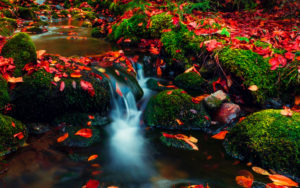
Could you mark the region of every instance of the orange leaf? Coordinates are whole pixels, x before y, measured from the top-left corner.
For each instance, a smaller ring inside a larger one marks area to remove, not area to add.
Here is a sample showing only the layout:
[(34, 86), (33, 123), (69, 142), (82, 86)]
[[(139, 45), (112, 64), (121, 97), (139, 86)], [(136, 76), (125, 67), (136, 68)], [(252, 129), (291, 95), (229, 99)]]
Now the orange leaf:
[(248, 87), (248, 90), (253, 91), (253, 92), (258, 90), (258, 87), (256, 85), (252, 85)]
[(184, 124), (180, 119), (176, 119), (176, 121), (179, 125), (183, 125)]
[(21, 77), (8, 77), (7, 81), (10, 83), (16, 83), (23, 82), (23, 78)]
[(228, 132), (229, 131), (220, 131), (220, 132), (212, 136), (212, 138), (216, 139), (223, 140)]
[(15, 123), (13, 121), (11, 125), (13, 126), (11, 127), (15, 127)]
[(96, 170), (98, 171), (93, 171), (91, 174), (95, 176), (102, 173), (102, 171)]
[(169, 95), (171, 95), (173, 91), (174, 90), (171, 90), (166, 93)]
[(23, 132), (19, 132), (19, 133), (14, 134), (14, 138), (16, 138), (16, 137), (20, 140), (24, 138), (24, 136)]
[(293, 115), (293, 111), (292, 113), (291, 109), (287, 108), (283, 108), (285, 109), (281, 110), (281, 115), (285, 116), (290, 117)]
[(158, 66), (157, 69), (157, 76), (160, 77), (162, 76), (162, 71), (160, 66)]
[(92, 124), (91, 120), (90, 122), (89, 120), (87, 123), (87, 126), (91, 126)]
[(100, 167), (100, 164), (96, 163), (90, 165), (93, 167), (98, 168)]
[(96, 118), (92, 115), (88, 115), (88, 118), (92, 120), (92, 119)]
[(79, 130), (74, 134), (80, 136), (87, 138), (88, 138), (92, 137), (92, 130), (88, 128), (84, 128)]
[(277, 174), (273, 175), (270, 174), (269, 177), (273, 182), (275, 185), (279, 185), (288, 186), (297, 187), (298, 185), (299, 184), (295, 182), (289, 178), (285, 176)]
[(39, 50), (35, 53), (37, 53), (37, 57), (38, 59), (42, 58), (42, 57), (46, 52), (46, 50)]
[(96, 153), (95, 155), (91, 155), (88, 159), (88, 161), (91, 161), (96, 159), (97, 157), (98, 159), (98, 155)]
[(119, 96), (123, 97), (123, 95), (117, 83), (116, 84), (116, 91)]
[(270, 173), (266, 170), (263, 169), (259, 167), (253, 166), (252, 169), (253, 171), (259, 174), (264, 175), (270, 175)]
[(203, 99), (209, 96), (208, 94), (203, 94), (203, 95), (195, 97), (192, 98), (192, 102), (196, 104), (200, 103)]
[(236, 183), (242, 187), (247, 188), (251, 188), (253, 181), (253, 179), (243, 176), (237, 176), (236, 179)]
[(73, 78), (79, 78), (83, 75), (80, 74), (80, 72), (74, 72), (69, 75)]
[(60, 136), (57, 140), (58, 143), (62, 142), (68, 138), (69, 134), (67, 133), (63, 134), (65, 135)]
[(300, 96), (295, 96), (295, 105), (300, 105)]

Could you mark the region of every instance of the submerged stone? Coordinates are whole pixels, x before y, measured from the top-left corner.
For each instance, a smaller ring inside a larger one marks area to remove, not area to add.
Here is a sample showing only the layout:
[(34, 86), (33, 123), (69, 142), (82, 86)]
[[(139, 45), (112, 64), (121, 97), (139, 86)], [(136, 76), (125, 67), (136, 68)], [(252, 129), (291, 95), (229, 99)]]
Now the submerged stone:
[(226, 136), (225, 145), (226, 150), (234, 157), (247, 160), (259, 165), (266, 169), (269, 168), (281, 173), (286, 173), (300, 177), (300, 114), (295, 112), (293, 113), (292, 117), (283, 116), (280, 110), (269, 109), (254, 113), (233, 127)]

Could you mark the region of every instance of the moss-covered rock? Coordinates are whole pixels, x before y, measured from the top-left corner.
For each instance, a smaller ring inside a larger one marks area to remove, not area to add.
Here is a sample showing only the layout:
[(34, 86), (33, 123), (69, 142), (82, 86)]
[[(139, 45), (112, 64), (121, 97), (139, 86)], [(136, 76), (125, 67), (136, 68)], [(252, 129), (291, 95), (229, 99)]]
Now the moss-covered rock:
[[(87, 73), (82, 72), (83, 76), (80, 78), (62, 78), (60, 82), (56, 85), (53, 84), (54, 75), (49, 73), (42, 69), (32, 74), (24, 76), (24, 82), (18, 85), (13, 91), (14, 100), (12, 101), (15, 106), (15, 116), (22, 120), (35, 121), (33, 120), (48, 121), (59, 115), (69, 112), (82, 112), (91, 113), (96, 112), (103, 115), (107, 113), (110, 103), (109, 86), (107, 80), (102, 80), (102, 81)], [(81, 80), (89, 82), (93, 87), (95, 93), (92, 97), (89, 92), (83, 89), (80, 84)], [(65, 85), (64, 89), (60, 92), (60, 87), (62, 80)]]
[(173, 88), (169, 88), (163, 85), (168, 85), (168, 83), (166, 82), (156, 80), (156, 79), (151, 78), (147, 80), (146, 84), (147, 88), (152, 89), (150, 90), (159, 91), (170, 90)]
[(251, 93), (256, 100), (260, 103), (264, 102), (268, 97), (272, 96), (276, 96), (278, 87), (276, 84), (277, 80), (277, 75), (275, 71), (272, 72), (270, 69), (271, 67), (267, 60), (262, 57), (256, 53), (249, 50), (236, 49), (224, 48), (219, 54), (219, 58), (220, 62), (225, 69), (229, 71), (236, 76), (243, 79), (243, 84), (247, 87), (252, 85), (256, 85), (260, 89)]
[(106, 32), (102, 32), (104, 31), (100, 28), (96, 27), (92, 29), (91, 32), (91, 36), (97, 38), (105, 37), (106, 36)]
[(38, 34), (43, 33), (43, 29), (38, 26), (32, 26), (34, 27), (27, 28), (27, 32), (34, 33), (34, 34)]
[(122, 36), (123, 38), (124, 39), (130, 39), (132, 43), (136, 43), (142, 38), (147, 38), (148, 36), (148, 31), (146, 27), (147, 25), (147, 16), (144, 14), (135, 14), (135, 15), (128, 19), (125, 19), (119, 24), (114, 25), (112, 29), (112, 33), (109, 35), (109, 39), (115, 41), (119, 40)]
[(198, 74), (195, 72), (187, 72), (189, 73), (184, 73), (177, 76), (174, 81), (175, 85), (180, 88), (183, 89), (189, 93), (193, 93), (202, 94), (204, 93), (207, 87), (207, 84), (204, 78), (203, 78)]
[(300, 114), (295, 112), (292, 117), (288, 117), (281, 115), (281, 110), (276, 110), (270, 109), (254, 113), (233, 127), (227, 135), (225, 143), (226, 149), (232, 156), (248, 160), (260, 165), (265, 168), (270, 168), (280, 172), (287, 173), (300, 177)]
[(0, 74), (0, 108), (1, 110), (4, 109), (5, 105), (7, 105), (9, 103), (10, 99), (10, 97), (8, 91), (8, 86), (6, 81)]
[(172, 27), (173, 25), (172, 15), (164, 13), (163, 13), (152, 16), (151, 19), (150, 28), (151, 36), (155, 38), (160, 38), (161, 34), (162, 34), (164, 29), (168, 29)]
[(14, 74), (16, 76), (21, 76), (22, 74), (22, 70), (25, 64), (30, 63), (36, 63), (37, 59), (36, 48), (33, 42), (28, 34), (24, 33), (17, 33), (6, 43), (2, 49), (2, 56), (7, 58), (10, 57), (14, 59), (14, 63), (16, 67)]
[(16, 149), (25, 142), (27, 134), (26, 129), (26, 128), (21, 122), (16, 120), (11, 117), (0, 114), (0, 156), (7, 154)]
[(37, 18), (36, 14), (34, 12), (31, 8), (19, 7), (18, 8), (17, 13), (20, 18), (28, 20), (32, 20)]
[[(209, 125), (209, 116), (206, 112), (202, 104), (196, 104), (192, 102), (192, 97), (179, 88), (175, 90), (163, 91), (156, 95), (151, 98), (145, 110), (144, 119), (147, 125), (152, 126), (170, 129), (206, 129)], [(170, 95), (169, 91), (173, 91)]]

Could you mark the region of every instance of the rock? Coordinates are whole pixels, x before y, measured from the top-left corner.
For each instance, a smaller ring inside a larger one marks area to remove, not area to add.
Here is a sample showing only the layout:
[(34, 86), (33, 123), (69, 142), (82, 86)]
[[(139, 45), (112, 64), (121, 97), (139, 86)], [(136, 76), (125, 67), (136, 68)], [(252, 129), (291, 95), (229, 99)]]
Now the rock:
[(192, 102), (192, 97), (182, 90), (180, 88), (175, 90), (171, 90), (163, 91), (156, 95), (151, 98), (147, 105), (144, 115), (144, 120), (148, 126), (158, 127), (170, 129), (204, 129), (208, 127), (210, 123), (210, 119), (202, 104), (196, 104)]
[(84, 21), (82, 25), (82, 27), (89, 27), (87, 28), (92, 27), (92, 23), (89, 21)]
[(24, 144), (25, 141), (27, 137), (27, 133), (26, 128), (20, 121), (16, 120), (11, 117), (4, 115), (0, 114), (0, 156), (6, 155), (12, 151), (16, 150), (20, 145)]
[(29, 35), (25, 33), (16, 33), (11, 39), (7, 41), (7, 43), (3, 46), (1, 54), (2, 56), (7, 58), (10, 57), (14, 59), (14, 63), (16, 67), (14, 74), (16, 76), (21, 76), (22, 74), (22, 70), (25, 64), (30, 63), (34, 63), (34, 65), (37, 61), (36, 47), (35, 46)]
[[(168, 83), (156, 80), (156, 79), (151, 78), (147, 80), (146, 84), (147, 88), (148, 88), (155, 91), (161, 91), (173, 89), (171, 88), (165, 87), (164, 85), (168, 85)], [(162, 84), (162, 85), (158, 85), (158, 83)]]
[(186, 91), (191, 94), (195, 94), (199, 95), (205, 93), (206, 89), (207, 91), (207, 86), (208, 86), (206, 82), (200, 75), (195, 72), (187, 72), (189, 73), (184, 73), (177, 76), (174, 81), (175, 85), (180, 88), (185, 90)]
[(226, 101), (228, 98), (227, 94), (222, 91), (223, 90), (219, 90), (217, 91), (204, 99), (204, 101), (205, 107), (206, 107), (211, 111), (215, 111), (220, 107), (222, 103)]
[[(21, 120), (47, 122), (51, 121), (56, 117), (63, 114), (68, 113), (80, 112), (83, 113), (98, 113), (102, 115), (106, 115), (110, 106), (110, 91), (108, 82), (102, 74), (103, 80), (99, 79), (88, 70), (81, 70), (81, 78), (76, 78), (70, 77), (62, 78), (55, 86), (54, 79), (55, 72), (51, 74), (43, 69), (37, 71), (23, 77), (24, 82), (17, 85), (17, 86), (12, 92), (13, 98), (12, 102), (15, 106), (14, 111), (14, 116)], [(81, 86), (82, 82), (91, 84), (93, 90), (91, 91), (85, 89)], [(61, 64), (60, 60), (57, 60), (56, 65)], [(73, 67), (77, 64), (73, 62)], [(79, 67), (84, 65), (78, 64)], [(65, 87), (61, 87), (63, 83)]]
[(48, 132), (50, 130), (49, 125), (41, 123), (27, 123), (28, 130), (30, 134), (34, 134), (38, 135)]
[(241, 110), (239, 106), (239, 105), (231, 103), (223, 103), (219, 109), (218, 110), (215, 117), (216, 120), (221, 123), (226, 124), (232, 123), (239, 115)]
[(265, 169), (272, 169), (280, 173), (293, 175), (300, 178), (300, 163), (299, 165), (300, 157), (300, 114), (295, 112), (289, 117), (281, 115), (281, 110), (268, 109), (251, 114), (242, 121), (233, 127), (226, 136), (225, 143), (224, 143), (226, 151), (232, 155), (233, 157), (243, 159), (247, 161), (251, 161), (253, 164), (258, 165)]
[(19, 7), (18, 6), (18, 10), (17, 13), (20, 18), (28, 20), (32, 20), (37, 18), (36, 14), (34, 12), (31, 8)]

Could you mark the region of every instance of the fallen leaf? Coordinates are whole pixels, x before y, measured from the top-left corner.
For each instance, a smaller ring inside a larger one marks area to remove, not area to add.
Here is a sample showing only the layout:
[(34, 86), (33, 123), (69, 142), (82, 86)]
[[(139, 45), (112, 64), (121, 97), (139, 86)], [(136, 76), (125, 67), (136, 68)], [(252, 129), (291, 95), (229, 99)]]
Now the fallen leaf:
[(171, 90), (167, 92), (167, 95), (171, 95), (173, 91), (174, 90)]
[(42, 57), (46, 52), (46, 50), (39, 50), (35, 52), (37, 53), (37, 58), (38, 59), (42, 58)]
[(18, 83), (23, 82), (23, 78), (21, 77), (8, 77), (7, 81), (10, 83)]
[(160, 66), (158, 66), (157, 69), (157, 76), (160, 77), (162, 76), (162, 71)]
[(116, 82), (116, 92), (119, 96), (123, 97), (123, 95), (120, 89), (118, 84)]
[(98, 188), (100, 184), (101, 183), (97, 180), (93, 180), (91, 179), (86, 183), (87, 184), (81, 187), (84, 188)]
[(241, 176), (237, 176), (236, 179), (236, 183), (242, 187), (247, 188), (251, 188), (253, 183), (253, 179), (249, 178), (250, 177)]
[(74, 72), (69, 75), (73, 78), (79, 78), (83, 76), (79, 73), (81, 72)]
[(65, 141), (68, 137), (70, 135), (67, 133), (63, 134), (65, 135), (60, 136), (57, 140), (58, 143)]
[(292, 113), (291, 109), (287, 108), (283, 108), (285, 109), (281, 110), (281, 115), (285, 116), (290, 117), (293, 115), (293, 111)]
[(248, 91), (249, 90), (254, 92), (258, 90), (258, 87), (256, 85), (252, 85), (248, 87)]
[(229, 132), (227, 131), (220, 131), (220, 132), (212, 136), (212, 138), (222, 140), (227, 136), (225, 135)]
[(98, 155), (96, 153), (95, 155), (91, 155), (88, 159), (88, 161), (91, 161), (96, 159), (97, 157), (98, 159)]
[(11, 123), (12, 127), (15, 127), (15, 123), (13, 122)]
[(65, 82), (63, 80), (60, 85), (60, 89), (58, 90), (63, 91), (65, 87)]
[(14, 134), (14, 138), (16, 138), (16, 137), (20, 140), (24, 138), (24, 136), (23, 132), (19, 132), (19, 133)]
[(179, 125), (184, 125), (184, 124), (180, 119), (176, 119), (176, 121), (178, 124)]
[(270, 173), (266, 170), (263, 169), (259, 167), (253, 166), (252, 169), (253, 171), (259, 174), (264, 175), (270, 175)]
[(80, 136), (87, 138), (93, 137), (92, 136), (92, 129), (86, 128), (84, 128), (79, 130), (74, 134)]
[(277, 174), (273, 175), (270, 174), (269, 176), (270, 180), (272, 180), (275, 185), (281, 185), (286, 186), (297, 187), (298, 185), (299, 184), (295, 182), (289, 178), (285, 176)]

